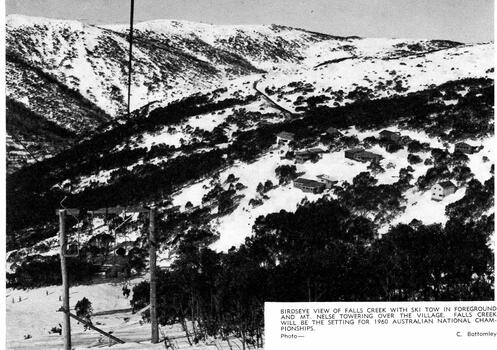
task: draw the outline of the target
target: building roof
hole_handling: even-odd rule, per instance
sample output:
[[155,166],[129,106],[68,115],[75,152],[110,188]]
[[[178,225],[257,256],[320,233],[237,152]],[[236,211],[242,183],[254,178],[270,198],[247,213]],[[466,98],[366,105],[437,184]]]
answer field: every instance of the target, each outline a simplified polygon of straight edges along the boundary
[[360,152],[362,156],[371,157],[375,158],[379,157],[381,158],[382,156],[378,154],[371,152],[367,151],[363,151],[361,152]]
[[320,148],[312,148],[305,150],[296,152],[295,155],[298,156],[311,156],[322,153],[325,153],[326,151]]
[[381,155],[371,152],[365,150],[360,148],[354,148],[356,149],[351,149],[344,151],[347,152],[352,153],[354,157],[358,155],[360,155],[367,158],[383,158]]
[[290,140],[294,140],[295,134],[288,132],[281,132],[276,135],[276,136],[280,138]]
[[312,153],[325,153],[326,151],[320,148],[311,148],[307,150],[307,152]]
[[294,180],[294,183],[300,183],[305,186],[310,187],[318,187],[323,186],[323,184],[315,180],[308,179],[304,178],[296,178],[298,179]]
[[336,179],[329,175],[323,174],[319,175],[318,174],[317,178],[328,181],[333,182],[339,182]]
[[346,152],[355,153],[365,152],[364,151],[364,149],[358,148],[354,148],[352,149],[346,150]]
[[326,132],[330,134],[339,133],[340,133],[338,129],[334,127],[328,127],[330,128],[326,129]]
[[439,185],[443,188],[445,189],[453,187],[454,188],[456,188],[456,184],[455,186],[451,181],[441,181],[443,182],[439,182],[438,185]]
[[303,151],[297,151],[295,154],[295,156],[311,156],[312,154],[312,153],[305,150]]
[[380,133],[380,135],[384,135],[393,136],[393,135],[398,136],[400,135],[400,132],[395,132],[388,130],[382,130]]

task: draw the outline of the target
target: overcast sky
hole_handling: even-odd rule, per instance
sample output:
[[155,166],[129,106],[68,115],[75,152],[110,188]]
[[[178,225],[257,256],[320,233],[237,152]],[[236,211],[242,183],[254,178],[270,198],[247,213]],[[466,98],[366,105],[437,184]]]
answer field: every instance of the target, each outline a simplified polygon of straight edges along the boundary
[[[493,28],[494,0],[135,0],[135,21],[155,19],[180,19],[218,24],[267,24],[274,23],[303,28],[315,31],[337,35],[357,35],[365,37],[385,37],[447,39],[466,42],[481,42],[493,40]],[[45,17],[76,19],[95,24],[123,23],[128,21],[130,0],[6,0],[6,12]]]

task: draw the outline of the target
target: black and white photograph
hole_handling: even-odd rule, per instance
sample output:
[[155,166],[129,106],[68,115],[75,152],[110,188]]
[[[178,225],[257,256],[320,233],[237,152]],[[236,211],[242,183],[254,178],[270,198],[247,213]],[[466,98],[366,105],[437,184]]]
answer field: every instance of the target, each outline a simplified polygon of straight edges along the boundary
[[[494,0],[6,0],[4,17],[4,134],[2,239],[4,243],[5,347],[9,350],[91,349],[252,350],[265,349],[265,302],[495,302],[494,167],[495,162],[494,107]],[[486,314],[496,332],[496,307]],[[329,342],[323,349],[346,346]]]

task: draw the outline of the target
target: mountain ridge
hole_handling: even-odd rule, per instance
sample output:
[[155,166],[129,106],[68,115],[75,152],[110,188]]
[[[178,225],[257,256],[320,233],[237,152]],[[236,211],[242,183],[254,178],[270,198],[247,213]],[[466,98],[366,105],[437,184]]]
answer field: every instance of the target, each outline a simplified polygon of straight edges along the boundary
[[[343,37],[279,25],[219,25],[173,20],[156,20],[136,23],[131,108],[135,110],[152,103],[164,105],[199,92],[210,91],[230,85],[241,85],[235,81],[259,79],[265,74],[281,73],[285,74],[312,67],[327,61],[337,61],[348,57],[359,58],[373,57],[383,59],[412,54],[421,54],[434,50],[460,46],[460,43],[445,41],[424,41],[393,39],[364,39],[353,36]],[[124,119],[126,114],[128,55],[127,25],[93,25],[74,20],[63,20],[12,14],[7,16],[7,96],[44,118],[78,134],[78,138],[84,138],[102,130],[103,126]],[[32,161],[27,153],[23,155],[16,151],[15,157],[21,162],[10,162],[9,173]],[[89,110],[91,117],[85,117]],[[13,142],[14,148],[21,149]],[[45,156],[54,155],[49,151]]]

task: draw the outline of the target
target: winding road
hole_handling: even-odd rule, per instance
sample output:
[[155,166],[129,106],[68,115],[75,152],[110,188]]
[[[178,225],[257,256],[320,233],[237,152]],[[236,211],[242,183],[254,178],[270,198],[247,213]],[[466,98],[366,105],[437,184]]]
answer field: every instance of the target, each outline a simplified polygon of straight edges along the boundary
[[254,81],[253,83],[253,87],[256,91],[258,93],[264,97],[267,101],[277,109],[288,115],[292,117],[296,117],[301,113],[297,113],[294,111],[292,111],[281,105],[271,97],[263,90],[258,88],[257,84],[263,79],[265,78],[265,75],[263,75],[261,80]]

